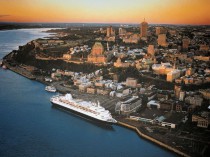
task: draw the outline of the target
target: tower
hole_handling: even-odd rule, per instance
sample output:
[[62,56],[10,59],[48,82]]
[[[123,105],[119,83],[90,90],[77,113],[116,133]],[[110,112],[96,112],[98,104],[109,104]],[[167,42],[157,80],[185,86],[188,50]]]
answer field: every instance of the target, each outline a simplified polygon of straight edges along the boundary
[[113,26],[109,26],[108,28],[107,26],[107,35],[106,36],[108,37],[115,36],[115,30],[111,27]]
[[144,20],[140,25],[140,35],[141,37],[145,37],[146,39],[147,35],[148,24],[145,20],[144,18]]
[[166,34],[167,32],[165,28],[163,27],[156,27],[156,35],[162,34]]
[[188,49],[190,43],[190,39],[186,37],[185,36],[182,40],[182,45],[183,49]]
[[109,43],[107,41],[107,51],[109,51]]
[[148,48],[148,52],[147,50],[148,54],[150,54],[152,56],[156,55],[155,54],[154,45],[149,45]]
[[110,26],[108,27],[107,28],[107,35],[105,36],[110,37],[111,35],[112,27]]
[[159,34],[158,36],[157,43],[158,41],[158,45],[165,47],[169,46],[168,45],[167,41],[166,40],[166,34]]

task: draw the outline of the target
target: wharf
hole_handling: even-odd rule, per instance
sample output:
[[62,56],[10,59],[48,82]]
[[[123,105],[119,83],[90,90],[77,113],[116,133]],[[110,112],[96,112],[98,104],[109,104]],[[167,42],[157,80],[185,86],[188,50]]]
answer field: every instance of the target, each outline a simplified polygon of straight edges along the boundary
[[187,157],[191,157],[189,155],[179,150],[174,148],[175,147],[171,147],[171,146],[160,141],[150,136],[149,136],[142,132],[140,128],[136,126],[130,124],[122,121],[119,119],[115,117],[115,120],[116,118],[118,122],[116,123],[119,125],[135,131],[139,136],[156,144],[162,147],[175,153],[181,156]]

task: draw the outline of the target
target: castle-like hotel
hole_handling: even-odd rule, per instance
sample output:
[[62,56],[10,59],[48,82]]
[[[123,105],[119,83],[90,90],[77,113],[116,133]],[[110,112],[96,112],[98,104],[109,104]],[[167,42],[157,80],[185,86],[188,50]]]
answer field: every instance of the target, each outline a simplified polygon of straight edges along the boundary
[[104,53],[104,49],[103,45],[99,42],[96,42],[92,48],[92,50],[90,54],[88,56],[87,61],[93,63],[105,63],[107,62],[107,58],[105,54]]

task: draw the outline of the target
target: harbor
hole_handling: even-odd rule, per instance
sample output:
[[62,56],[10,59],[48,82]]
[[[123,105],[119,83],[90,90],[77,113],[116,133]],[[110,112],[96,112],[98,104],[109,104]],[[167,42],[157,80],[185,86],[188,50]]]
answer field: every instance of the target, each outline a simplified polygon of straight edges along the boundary
[[[52,106],[49,100],[55,93],[49,93],[44,90],[46,85],[50,85],[50,83],[46,82],[39,78],[32,79],[32,80],[24,78],[33,78],[27,73],[23,67],[19,73],[17,69],[10,69],[9,65],[7,70],[0,69],[1,76],[0,85],[1,83],[0,96],[1,106],[0,115],[1,118],[0,123],[1,128],[0,141],[0,156],[71,156],[79,156],[83,157],[88,156],[98,156],[103,157],[108,156],[112,157],[119,156],[139,156],[140,152],[144,156],[153,156],[157,154],[167,156],[175,156],[174,154],[152,144],[142,139],[137,137],[135,133],[131,131],[115,125],[112,126],[112,129],[100,126],[81,118],[57,109]],[[62,93],[71,92],[79,98],[84,97],[84,100],[95,100],[94,95],[79,92],[78,90],[70,89],[62,85],[62,81],[54,84],[57,90]],[[98,95],[96,100],[100,100],[102,106],[107,105],[112,111],[115,108],[111,106],[116,103],[116,99],[100,95]],[[8,48],[0,54],[2,58],[15,48]],[[18,36],[19,31],[22,37],[24,33],[19,30],[18,29],[17,34]],[[26,38],[24,42],[31,40],[31,38]],[[17,45],[21,45],[21,43],[17,43]],[[11,72],[12,70],[16,73]]]
[[[167,142],[172,142],[170,141],[164,141],[164,138],[159,138],[157,141],[158,136],[155,136],[151,137],[145,129],[146,125],[142,124],[138,122],[134,122],[130,120],[129,120],[125,117],[120,116],[115,113],[115,104],[120,100],[119,98],[101,95],[97,95],[81,92],[77,89],[73,89],[69,87],[66,87],[62,84],[65,82],[61,81],[55,82],[50,83],[45,81],[43,77],[35,77],[28,71],[24,68],[15,68],[6,63],[4,63],[10,70],[23,76],[27,78],[28,79],[35,80],[46,85],[53,85],[53,87],[55,87],[58,92],[63,94],[70,93],[75,97],[77,98],[81,98],[86,101],[100,101],[101,105],[111,112],[113,116],[117,121],[118,125],[132,130],[137,133],[140,137],[145,139],[157,145],[173,152],[178,155],[188,157],[189,155],[179,150],[174,148],[167,144]],[[143,132],[141,131],[139,130],[143,130]],[[18,70],[21,69],[20,71]]]

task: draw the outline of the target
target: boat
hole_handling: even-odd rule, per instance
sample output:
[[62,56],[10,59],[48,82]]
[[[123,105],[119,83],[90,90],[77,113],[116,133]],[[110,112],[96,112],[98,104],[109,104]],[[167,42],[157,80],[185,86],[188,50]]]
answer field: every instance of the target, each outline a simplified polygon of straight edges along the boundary
[[51,92],[56,92],[56,88],[53,86],[46,86],[45,89],[46,91]]
[[7,66],[3,64],[2,67],[2,68],[6,70],[7,68]]
[[70,111],[77,114],[77,115],[81,115],[81,116],[95,121],[104,123],[109,124],[117,123],[117,121],[113,118],[112,117],[110,112],[103,107],[102,106],[101,107],[99,102],[97,103],[86,101],[79,99],[74,99],[70,93],[69,93],[65,95],[61,95],[53,96],[50,100],[52,104],[57,105],[57,106]]
[[47,77],[45,79],[46,82],[52,82],[52,79]]

